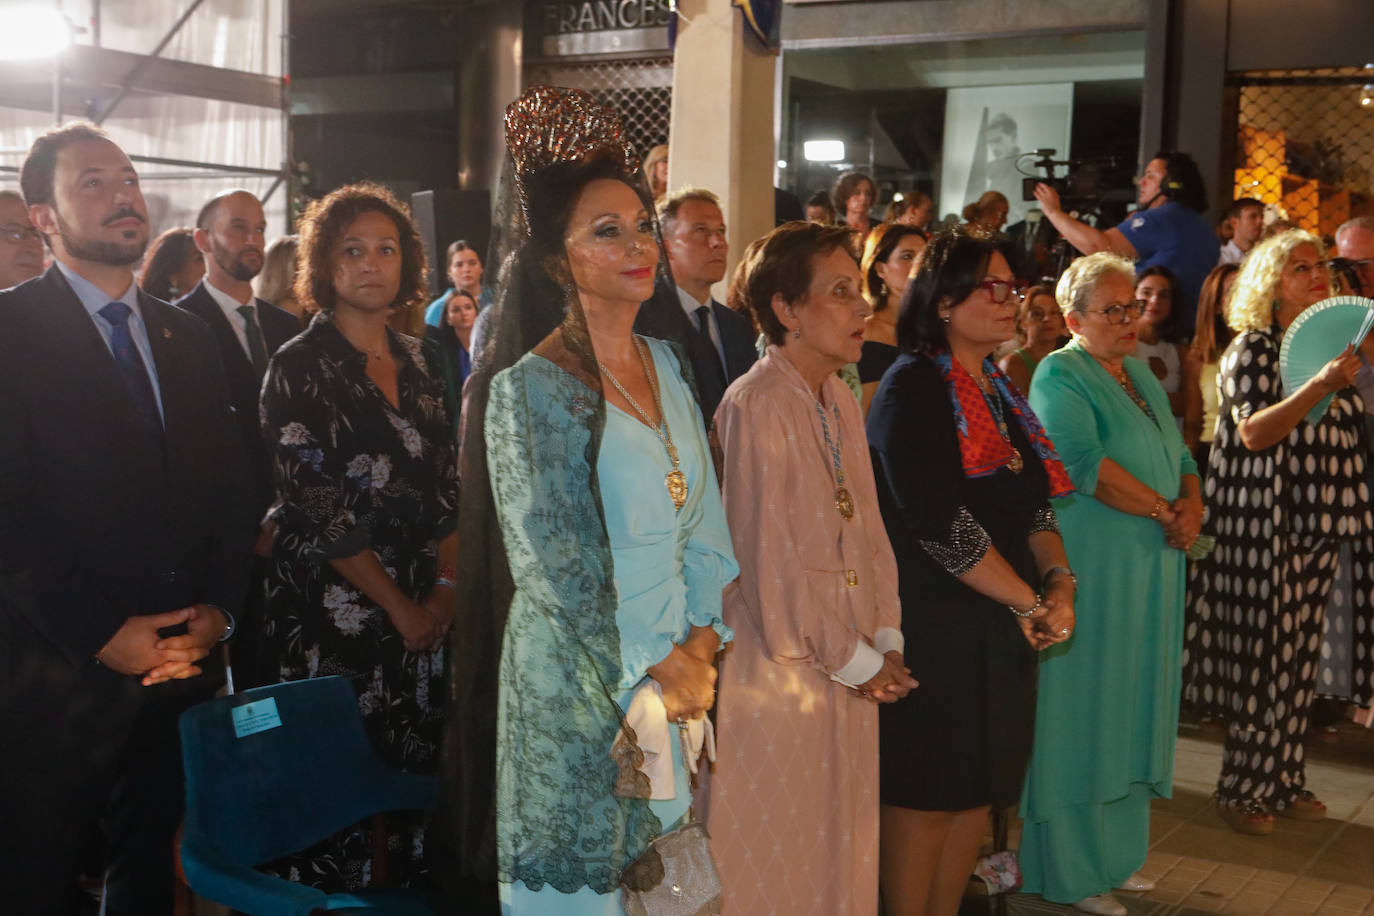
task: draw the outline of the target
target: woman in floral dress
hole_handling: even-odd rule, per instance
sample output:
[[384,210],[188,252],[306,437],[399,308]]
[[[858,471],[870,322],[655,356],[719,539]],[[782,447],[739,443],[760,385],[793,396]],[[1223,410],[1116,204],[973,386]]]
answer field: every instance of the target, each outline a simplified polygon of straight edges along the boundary
[[[279,527],[269,576],[266,632],[282,681],[332,675],[350,678],[368,735],[387,765],[417,772],[435,772],[442,711],[443,640],[453,613],[457,485],[455,448],[440,368],[427,365],[420,342],[387,327],[394,313],[422,307],[425,261],[418,233],[402,206],[383,188],[356,184],[333,192],[310,208],[301,230],[297,299],[319,309],[309,328],[275,355],[264,384],[260,418],[272,452],[278,503],[274,517]],[[364,822],[270,868],[280,875],[333,893],[377,884],[370,823]],[[392,815],[387,819],[388,883],[412,884],[423,874],[424,822]]]

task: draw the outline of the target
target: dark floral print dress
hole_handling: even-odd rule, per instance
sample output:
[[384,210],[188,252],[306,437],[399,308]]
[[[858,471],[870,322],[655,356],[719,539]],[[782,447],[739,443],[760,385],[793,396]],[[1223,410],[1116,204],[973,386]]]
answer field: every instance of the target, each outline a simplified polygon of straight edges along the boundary
[[[416,772],[435,773],[443,705],[443,651],[408,652],[386,612],[335,570],[328,561],[371,549],[404,592],[419,601],[432,589],[437,569],[437,544],[455,529],[458,494],[455,439],[444,397],[442,372],[426,362],[420,340],[388,331],[389,346],[398,366],[398,406],[394,408],[366,374],[367,356],[349,344],[327,313],[320,313],[304,333],[283,347],[272,359],[261,398],[261,422],[272,456],[277,499],[274,516],[279,526],[269,575],[265,634],[281,681],[340,674],[352,681],[367,732],[382,759],[393,767]],[[270,868],[281,876],[335,893],[371,885],[372,847],[370,826],[364,822]],[[413,883],[423,874],[424,822],[390,814],[387,823],[392,883]]]

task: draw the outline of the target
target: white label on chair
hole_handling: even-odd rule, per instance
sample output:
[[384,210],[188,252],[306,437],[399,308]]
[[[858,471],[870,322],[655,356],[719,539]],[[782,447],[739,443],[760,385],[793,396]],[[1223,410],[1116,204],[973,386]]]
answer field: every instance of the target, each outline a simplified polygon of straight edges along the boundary
[[231,712],[236,737],[240,738],[282,726],[274,696],[264,699],[233,708]]

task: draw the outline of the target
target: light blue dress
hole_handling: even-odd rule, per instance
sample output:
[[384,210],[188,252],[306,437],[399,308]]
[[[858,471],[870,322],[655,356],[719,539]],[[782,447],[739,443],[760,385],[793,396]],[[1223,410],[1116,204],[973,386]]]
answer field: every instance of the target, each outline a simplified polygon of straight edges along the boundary
[[[732,635],[721,622],[721,591],[738,573],[699,409],[680,373],[677,358],[667,344],[650,340],[650,347],[660,385],[664,411],[689,485],[688,499],[679,513],[674,510],[663,480],[672,467],[660,438],[641,421],[608,403],[596,469],[611,557],[616,598],[614,616],[619,646],[619,677],[607,686],[626,710],[636,687],[645,681],[647,668],[661,660],[696,626],[713,625],[725,641]],[[552,877],[535,892],[519,879],[500,883],[503,914],[621,914],[620,892],[614,887],[596,889],[584,883],[570,894],[555,888]],[[589,393],[557,366],[532,353],[494,380],[487,424],[501,415],[493,411],[512,408],[509,382],[520,381],[528,399],[533,387],[540,397],[568,394],[575,414]],[[558,685],[530,683],[534,680],[561,676],[549,667],[522,663],[525,646],[538,656],[537,631],[508,627],[503,663],[499,761],[508,739],[519,743],[529,722],[513,721],[514,706],[506,702],[507,673],[518,675],[534,692],[557,691]],[[517,829],[506,816],[505,798],[524,794],[518,805],[554,787],[535,785],[498,763],[498,832],[502,849],[514,847],[517,860],[525,844],[505,831]],[[674,799],[648,802],[648,809],[667,833],[685,816],[690,802],[690,785],[679,756],[674,754]],[[492,476],[503,526],[519,523],[527,534],[532,520],[520,501],[504,499],[519,468],[502,466],[499,441]],[[523,616],[521,554],[511,551],[512,571],[518,592],[511,613],[512,622]],[[581,758],[615,776],[608,745]],[[611,844],[633,845],[625,830],[613,827]],[[506,378],[509,373],[532,375],[539,380]],[[580,545],[565,542],[560,549],[574,552]],[[614,880],[609,867],[603,871],[603,883]]]

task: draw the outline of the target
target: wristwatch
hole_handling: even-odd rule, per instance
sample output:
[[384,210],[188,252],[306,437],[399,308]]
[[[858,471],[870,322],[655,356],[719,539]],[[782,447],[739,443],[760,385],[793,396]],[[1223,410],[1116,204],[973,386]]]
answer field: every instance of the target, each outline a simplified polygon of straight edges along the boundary
[[234,617],[229,612],[219,605],[205,603],[207,607],[211,607],[219,611],[224,617],[226,621],[225,631],[218,641],[222,643],[228,641],[233,635],[236,629],[236,622]]

